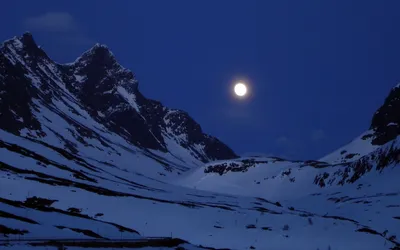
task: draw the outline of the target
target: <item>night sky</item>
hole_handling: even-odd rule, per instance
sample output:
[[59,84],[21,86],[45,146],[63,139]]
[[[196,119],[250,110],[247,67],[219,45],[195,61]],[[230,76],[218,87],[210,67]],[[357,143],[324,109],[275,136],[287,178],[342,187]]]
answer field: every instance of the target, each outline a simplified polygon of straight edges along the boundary
[[[31,31],[35,39],[54,60],[61,63],[71,62],[97,42],[108,45],[122,65],[135,73],[140,83],[139,88],[147,97],[161,101],[166,106],[185,110],[201,125],[204,131],[219,138],[240,154],[252,152],[270,154],[291,158],[304,159],[318,158],[344,144],[368,129],[373,112],[382,104],[391,87],[400,81],[400,1],[391,0],[379,1],[360,0],[314,1],[221,0],[191,1],[178,0],[108,1],[91,0],[71,1],[2,1],[0,41]],[[243,80],[251,86],[251,95],[245,100],[238,100],[232,96],[231,85],[238,80]]]

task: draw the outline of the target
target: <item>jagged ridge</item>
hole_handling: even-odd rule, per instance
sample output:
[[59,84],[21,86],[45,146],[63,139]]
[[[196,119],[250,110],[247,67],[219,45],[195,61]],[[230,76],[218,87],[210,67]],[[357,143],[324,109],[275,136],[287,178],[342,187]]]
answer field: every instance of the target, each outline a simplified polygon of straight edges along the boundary
[[[138,82],[133,73],[120,65],[110,50],[104,45],[97,44],[81,56],[73,63],[60,65],[51,60],[42,49],[38,47],[30,33],[26,33],[22,36],[6,41],[0,49],[0,128],[13,133],[19,135],[21,130],[26,128],[35,132],[35,138],[43,136],[41,124],[35,117],[33,111],[39,111],[37,101],[56,112],[52,107],[54,100],[63,102],[63,98],[73,101],[88,113],[91,117],[111,131],[125,138],[132,144],[142,148],[174,153],[173,146],[177,144],[187,150],[191,156],[203,162],[207,162],[211,160],[235,158],[236,154],[227,146],[214,137],[204,134],[200,126],[185,112],[164,107],[160,102],[148,99],[141,94],[138,88]],[[82,136],[93,133],[77,123]]]

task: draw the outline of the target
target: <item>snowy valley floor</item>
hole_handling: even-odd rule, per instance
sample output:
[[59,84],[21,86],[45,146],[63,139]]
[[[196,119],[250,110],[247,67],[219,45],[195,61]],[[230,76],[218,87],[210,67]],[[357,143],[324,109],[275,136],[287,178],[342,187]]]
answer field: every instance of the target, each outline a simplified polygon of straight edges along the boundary
[[[288,186],[279,200],[279,189],[275,188],[274,199],[270,199],[267,191],[264,197],[253,197],[235,194],[225,194],[174,185],[133,172],[125,171],[115,166],[109,166],[81,156],[67,154],[36,142],[2,132],[0,147],[1,160],[0,175],[0,224],[4,230],[8,230],[7,239],[79,238],[86,239],[100,238],[111,239],[140,239],[144,237],[167,237],[180,238],[193,244],[217,248],[241,249],[389,249],[398,245],[398,236],[400,232],[400,192],[396,176],[399,176],[399,168],[387,169],[388,174],[370,175],[363,179],[367,184],[371,181],[366,178],[374,178],[373,186],[360,189],[354,186],[323,188],[311,183],[306,187],[308,194],[300,191],[301,178],[292,183],[285,178],[280,178],[281,186]],[[179,185],[186,176],[166,179]]]

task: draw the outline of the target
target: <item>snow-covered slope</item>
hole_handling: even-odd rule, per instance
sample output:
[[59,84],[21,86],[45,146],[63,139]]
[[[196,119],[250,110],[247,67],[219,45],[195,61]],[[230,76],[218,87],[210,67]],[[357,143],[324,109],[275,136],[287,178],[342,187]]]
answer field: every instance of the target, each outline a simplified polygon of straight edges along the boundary
[[[374,249],[387,249],[397,243],[391,237],[398,232],[393,224],[374,225],[365,218],[359,221],[353,219],[352,215],[335,209],[337,205],[328,198],[342,197],[339,193],[322,195],[320,200],[307,196],[307,202],[295,201],[270,201],[261,197],[257,198],[216,193],[174,186],[143,175],[128,172],[102,164],[88,158],[82,158],[31,140],[3,132],[0,155],[8,155],[2,158],[0,170],[0,225],[4,225],[6,235],[10,238],[19,238],[26,239],[45,238],[49,239],[99,237],[111,239],[142,237],[177,237],[188,241],[196,245],[203,245],[220,248],[247,249],[251,246],[258,249],[278,249],[318,249],[344,249],[353,249],[360,245]],[[395,193],[388,196],[382,194],[371,198],[356,195],[344,198],[342,203],[349,202],[346,198],[358,200],[388,199],[379,206],[397,206]],[[385,220],[399,211],[392,207],[393,213],[386,215]],[[323,209],[312,207],[316,203],[327,207]],[[369,219],[383,220],[381,216]],[[385,230],[389,231],[384,235]]]
[[[36,44],[30,34],[26,33],[22,36],[6,41],[0,49],[0,128],[14,134],[35,139],[57,147],[65,147],[69,152],[81,154],[98,159],[98,150],[104,151],[104,161],[120,156],[119,147],[128,148],[132,151],[144,150],[150,155],[157,155],[168,158],[188,167],[212,160],[233,158],[235,155],[232,150],[217,139],[203,133],[200,126],[185,112],[166,108],[159,102],[145,98],[138,90],[138,84],[132,72],[121,66],[107,47],[97,44],[71,64],[61,65],[55,63]],[[119,162],[129,162],[125,159]]]
[[371,134],[373,134],[373,131],[369,130],[363,133],[358,137],[346,145],[323,157],[318,161],[327,162],[333,164],[337,164],[351,162],[357,160],[366,155],[370,153],[380,146],[372,144],[372,139]]
[[374,115],[370,129],[348,144],[317,161],[292,161],[271,157],[245,157],[237,159],[212,162],[207,164],[202,168],[194,169],[187,172],[179,179],[179,184],[186,187],[241,196],[256,196],[271,200],[278,200],[301,210],[330,214],[347,217],[361,223],[377,228],[386,235],[391,233],[394,240],[400,233],[399,215],[400,211],[400,184],[398,180],[400,176],[400,139],[396,124],[400,116],[397,109],[390,108],[399,105],[400,89],[396,86],[391,92],[383,105]]
[[[398,180],[398,141],[393,139],[374,148],[356,161],[337,164],[316,161],[296,162],[270,157],[232,159],[237,156],[216,138],[203,134],[199,125],[184,112],[163,107],[160,103],[147,99],[140,94],[137,83],[132,73],[118,64],[110,51],[104,45],[96,45],[71,64],[61,65],[54,63],[34,42],[30,34],[6,41],[0,50],[0,249],[46,249],[63,244],[70,249],[105,247],[109,249],[149,247],[160,249],[205,249],[200,246],[234,249],[388,249],[399,247],[400,190]],[[199,166],[211,160],[220,160]]]
[[377,110],[373,116],[369,130],[365,132],[348,144],[328,155],[318,160],[334,164],[337,163],[342,163],[351,162],[357,160],[365,155],[369,154],[380,146],[395,139],[400,133],[400,117],[399,113],[400,107],[400,84],[398,84],[392,88],[383,105]]

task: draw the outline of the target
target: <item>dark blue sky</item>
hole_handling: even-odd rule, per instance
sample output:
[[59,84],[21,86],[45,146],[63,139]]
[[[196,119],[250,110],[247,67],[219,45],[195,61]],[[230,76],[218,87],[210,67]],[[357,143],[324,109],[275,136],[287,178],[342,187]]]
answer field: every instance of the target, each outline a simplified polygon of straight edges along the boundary
[[[4,40],[29,30],[52,58],[61,63],[72,61],[96,42],[107,44],[123,66],[132,70],[140,81],[140,89],[147,97],[162,101],[167,106],[185,110],[202,125],[204,131],[218,137],[232,147],[237,153],[258,152],[287,156],[294,158],[317,158],[348,142],[368,128],[373,113],[383,101],[392,86],[400,81],[400,1],[391,0],[379,1],[350,1],[346,0],[330,1],[286,1],[246,0],[166,1],[162,0],[130,1],[3,1],[2,7],[0,40]],[[244,79],[251,85],[252,91],[251,97],[244,101],[235,100],[231,94],[231,84],[238,79]]]

